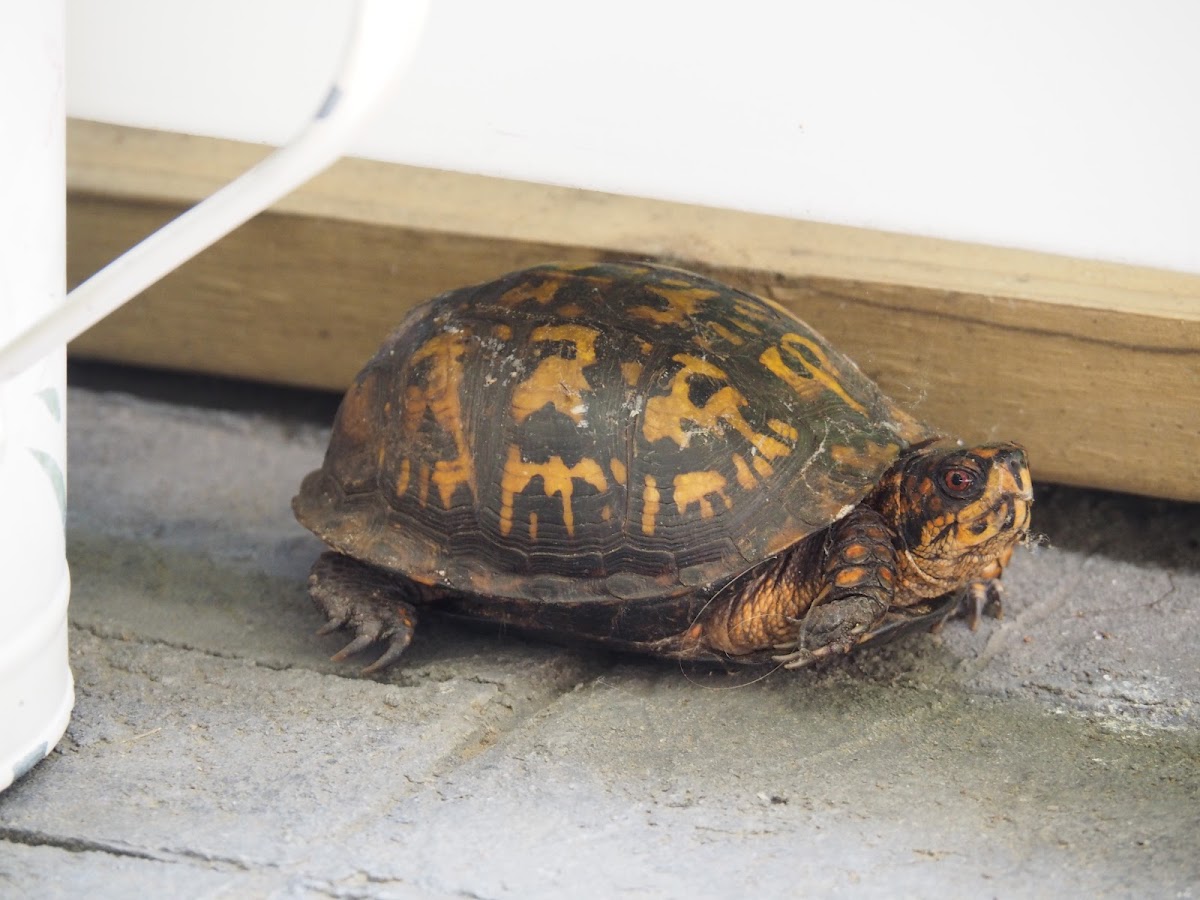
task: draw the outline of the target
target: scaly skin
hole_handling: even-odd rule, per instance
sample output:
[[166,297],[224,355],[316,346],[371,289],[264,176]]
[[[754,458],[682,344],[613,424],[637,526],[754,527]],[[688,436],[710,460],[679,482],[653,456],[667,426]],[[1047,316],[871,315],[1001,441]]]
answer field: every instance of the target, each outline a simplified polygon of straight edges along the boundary
[[903,456],[863,503],[825,532],[785,553],[761,575],[742,585],[729,599],[712,605],[702,623],[688,632],[678,655],[700,655],[701,648],[716,650],[735,658],[772,648],[786,652],[775,658],[789,667],[800,667],[829,656],[846,653],[872,638],[886,625],[890,631],[897,612],[949,594],[964,593],[972,605],[973,628],[983,607],[999,608],[999,579],[1015,545],[1028,535],[1032,492],[1025,452],[1015,444],[994,444],[967,450],[935,443]]

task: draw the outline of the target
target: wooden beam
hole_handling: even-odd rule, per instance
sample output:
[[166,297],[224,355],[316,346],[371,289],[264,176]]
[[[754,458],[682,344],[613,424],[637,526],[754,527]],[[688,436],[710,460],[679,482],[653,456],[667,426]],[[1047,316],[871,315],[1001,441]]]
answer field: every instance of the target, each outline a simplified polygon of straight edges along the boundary
[[[1010,437],[1026,444],[1041,479],[1200,501],[1200,276],[1053,256],[359,160],[345,160],[157,285],[71,345],[74,355],[340,390],[410,306],[444,290],[549,259],[651,258],[699,270],[781,301],[819,329],[916,414],[970,440]],[[68,253],[70,281],[75,284],[145,235],[261,158],[267,147],[73,121],[68,131]]]

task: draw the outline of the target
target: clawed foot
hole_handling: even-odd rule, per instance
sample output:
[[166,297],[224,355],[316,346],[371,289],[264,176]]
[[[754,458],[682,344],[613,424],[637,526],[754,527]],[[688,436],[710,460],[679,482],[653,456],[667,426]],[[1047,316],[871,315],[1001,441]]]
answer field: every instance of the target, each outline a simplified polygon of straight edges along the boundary
[[411,642],[416,624],[416,610],[407,600],[408,592],[402,583],[384,573],[336,553],[325,553],[316,561],[309,577],[309,591],[315,603],[328,620],[316,633],[321,636],[344,628],[354,632],[354,638],[330,658],[338,663],[375,644],[386,644],[383,653],[373,662],[362,669],[361,674],[368,675],[381,671],[397,661]]
[[813,649],[784,644],[775,646],[777,650],[785,650],[794,647],[791,652],[773,656],[772,659],[787,669],[798,669],[807,667],[836,655],[845,655],[856,645],[857,641],[850,641],[842,643],[829,644]]
[[814,635],[811,628],[800,628],[796,643],[777,645],[775,649],[788,652],[772,658],[787,668],[794,669],[806,667],[840,654],[844,655],[859,645],[884,643],[899,635],[923,628],[936,633],[946,620],[956,615],[966,615],[971,619],[972,627],[977,627],[980,614],[985,612],[1000,618],[1000,583],[993,581],[973,583],[968,590],[959,596],[949,595],[905,608],[891,608],[879,619],[866,626],[847,627],[845,621],[841,623],[844,635]]
[[976,631],[983,615],[987,614],[998,620],[1003,619],[1003,606],[1002,601],[1003,585],[997,578],[971,582],[959,606],[959,614],[965,616],[972,631]]
[[380,610],[371,605],[364,609],[356,607],[349,610],[325,611],[330,620],[316,631],[316,635],[325,635],[346,627],[354,631],[355,637],[343,648],[331,656],[332,661],[339,662],[375,644],[386,642],[386,649],[374,662],[361,669],[361,674],[368,675],[383,670],[398,660],[410,643],[415,629],[414,616],[402,610]]
[[870,597],[851,595],[832,602],[810,608],[803,618],[795,620],[798,631],[796,642],[790,644],[778,645],[774,649],[790,651],[771,658],[787,669],[797,669],[807,667],[833,656],[847,654],[870,634],[870,629],[881,615],[880,605]]

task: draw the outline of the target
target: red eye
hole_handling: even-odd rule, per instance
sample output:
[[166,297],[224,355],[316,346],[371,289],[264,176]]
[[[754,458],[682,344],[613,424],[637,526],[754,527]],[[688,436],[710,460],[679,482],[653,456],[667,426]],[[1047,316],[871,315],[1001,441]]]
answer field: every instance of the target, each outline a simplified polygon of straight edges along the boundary
[[958,498],[964,498],[976,492],[977,484],[977,475],[972,470],[960,467],[950,467],[943,472],[941,477],[942,485],[951,496]]

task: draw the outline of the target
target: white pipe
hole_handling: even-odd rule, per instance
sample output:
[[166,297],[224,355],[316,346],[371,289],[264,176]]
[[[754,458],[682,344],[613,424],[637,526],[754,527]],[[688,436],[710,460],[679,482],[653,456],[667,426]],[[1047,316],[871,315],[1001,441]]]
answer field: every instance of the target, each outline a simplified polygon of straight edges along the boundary
[[14,376],[56,348],[69,341],[176,268],[333,163],[413,57],[428,14],[429,0],[359,0],[354,28],[336,79],[312,121],[291,141],[250,170],[136,245],[71,292],[65,302],[0,350],[0,382]]

